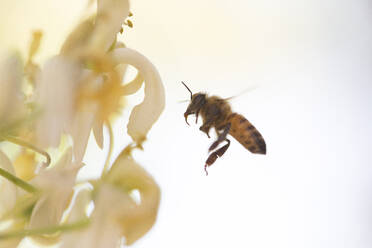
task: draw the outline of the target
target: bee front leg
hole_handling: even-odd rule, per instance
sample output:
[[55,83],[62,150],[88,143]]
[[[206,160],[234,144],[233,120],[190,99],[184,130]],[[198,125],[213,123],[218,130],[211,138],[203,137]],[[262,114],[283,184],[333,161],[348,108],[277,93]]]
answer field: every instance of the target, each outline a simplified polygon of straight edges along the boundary
[[195,124],[197,124],[199,115],[199,111],[198,111],[194,114],[196,115],[196,119]]
[[226,139],[225,139],[228,143],[222,147],[218,149],[218,150],[209,155],[208,159],[207,159],[205,164],[204,169],[206,173],[206,175],[208,175],[207,168],[208,167],[212,165],[217,159],[217,158],[222,156],[226,151],[229,147],[230,143],[230,140]]
[[231,127],[231,123],[229,123],[223,128],[223,132],[220,134],[219,135],[216,141],[210,146],[209,151],[210,152],[216,148],[219,144],[225,140],[227,135],[229,132]]

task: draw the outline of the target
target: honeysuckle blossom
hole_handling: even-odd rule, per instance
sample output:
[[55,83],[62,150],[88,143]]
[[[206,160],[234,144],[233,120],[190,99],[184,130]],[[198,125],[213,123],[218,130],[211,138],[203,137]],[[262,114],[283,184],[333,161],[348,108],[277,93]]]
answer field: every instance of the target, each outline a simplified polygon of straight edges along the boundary
[[[104,54],[113,43],[120,28],[129,13],[129,4],[127,0],[98,0],[97,5],[97,14],[96,18],[91,18],[82,23],[67,39],[61,49],[61,55],[54,58],[45,65],[41,74],[40,91],[40,103],[45,109],[44,118],[39,122],[38,129],[38,137],[44,147],[51,146],[57,146],[62,132],[66,132],[72,135],[74,142],[74,154],[77,160],[82,160],[92,126],[98,144],[101,148],[103,144],[102,125],[107,121],[111,113],[100,115],[101,110],[100,106],[108,102],[113,102],[113,93],[118,92],[119,99],[124,94],[119,89],[115,89],[115,85],[120,85],[122,77],[116,77],[117,82],[111,88],[108,93],[112,94],[101,95],[97,97],[95,102],[90,99],[89,103],[80,104],[78,103],[80,95],[87,95],[86,89],[96,91],[87,93],[92,95],[91,96],[101,91],[108,83],[104,82],[97,86],[97,81],[102,81],[102,77],[104,73],[111,70],[111,78],[115,69],[105,64],[104,72],[97,63],[104,63],[106,60]],[[93,63],[93,72],[89,72],[83,65],[85,63]],[[62,113],[58,118],[52,115],[57,111]],[[108,109],[112,111],[117,110],[114,105],[114,109]],[[84,72],[85,77],[81,77]],[[118,100],[113,104],[118,104]]]
[[[119,48],[124,45],[119,43],[112,48],[113,52],[106,56],[104,52],[108,50],[108,44],[112,44],[116,40],[116,35],[129,12],[129,6],[127,1],[109,0],[98,1],[97,16],[94,23],[92,17],[84,22],[71,34],[62,47],[61,54],[47,63],[43,70],[40,84],[41,92],[47,92],[41,95],[41,105],[46,107],[44,118],[38,128],[40,140],[48,140],[47,145],[56,146],[63,129],[72,135],[74,142],[74,153],[77,160],[82,159],[90,132],[92,128],[98,145],[102,148],[103,142],[103,124],[109,120],[110,116],[118,112],[120,105],[120,98],[126,95],[132,94],[139,90],[145,80],[145,100],[133,110],[128,126],[128,133],[139,146],[145,139],[147,133],[164,108],[164,90],[158,73],[154,66],[143,55],[128,48]],[[138,69],[137,77],[131,82],[123,86],[121,82],[125,73],[126,67],[121,65],[131,65]],[[86,78],[80,78],[79,84],[78,66],[82,62],[91,66],[92,71],[85,69]],[[63,62],[63,66],[57,66],[59,71],[54,74],[49,73],[53,70],[52,66]],[[60,116],[52,118],[47,116],[56,111],[61,112]],[[55,87],[62,87],[55,92]],[[58,79],[52,80],[57,75]],[[64,76],[59,77],[60,72]],[[63,79],[68,82],[62,83]],[[48,91],[53,88],[53,92]]]
[[[33,58],[40,46],[42,31],[34,32],[28,56],[24,65],[18,55],[10,55],[0,66],[0,142],[11,141],[21,148],[10,152],[1,146],[0,157],[0,247],[16,247],[23,237],[30,236],[35,243],[47,242],[54,245],[60,242],[60,247],[117,247],[123,244],[130,245],[147,233],[155,223],[160,201],[160,189],[155,181],[130,155],[132,149],[141,148],[149,131],[164,109],[165,101],[164,87],[157,69],[145,56],[116,40],[123,24],[132,27],[132,23],[126,19],[130,16],[128,0],[97,0],[97,14],[82,22],[68,37],[62,46],[60,53],[50,58],[40,67]],[[108,125],[110,136],[110,152],[114,143],[111,124],[126,106],[122,98],[139,91],[144,83],[144,100],[134,108],[130,114],[127,131],[132,140],[111,166],[109,156],[100,177],[96,179],[83,182],[77,186],[76,177],[82,166],[89,136],[92,132],[100,149],[104,146],[104,125]],[[129,64],[138,70],[136,76],[131,82],[122,82]],[[38,153],[46,157],[46,163],[41,163]],[[134,197],[133,192],[139,193],[140,199]],[[22,83],[27,86],[27,91],[21,87]],[[21,129],[15,129],[20,124],[24,124]],[[86,211],[89,206],[93,208],[91,212]],[[81,189],[82,185],[88,185],[88,188]]]
[[130,245],[144,235],[152,226],[155,222],[160,201],[160,190],[157,184],[154,180],[140,165],[136,163],[130,155],[128,150],[126,148],[118,157],[114,163],[105,180],[107,182],[113,185],[130,196],[133,191],[138,191],[140,195],[139,203],[132,197],[130,197],[130,205],[128,202],[124,208],[123,208],[119,219],[122,230],[122,233],[125,237],[127,245]]
[[[132,159],[127,150],[124,150],[116,160],[111,169],[103,181],[96,189],[96,197],[93,199],[95,207],[91,217],[91,225],[87,228],[73,234],[66,234],[62,239],[62,247],[90,247],[94,248],[105,247],[116,247],[124,236],[126,245],[130,245],[144,235],[153,225],[156,219],[158,209],[160,200],[160,190],[158,186],[151,176],[140,166]],[[79,200],[80,204],[76,205],[71,211],[74,216],[70,221],[78,221],[75,212],[84,211],[88,203],[86,196],[82,195],[84,200]],[[134,190],[138,190],[140,197],[139,203],[131,194]]]
[[32,211],[29,227],[32,228],[38,228],[58,225],[60,223],[63,213],[66,209],[71,199],[77,173],[82,166],[82,162],[72,162],[72,150],[68,149],[58,162],[51,168],[44,168],[31,182],[31,184],[37,187],[41,194],[40,198],[36,203]]

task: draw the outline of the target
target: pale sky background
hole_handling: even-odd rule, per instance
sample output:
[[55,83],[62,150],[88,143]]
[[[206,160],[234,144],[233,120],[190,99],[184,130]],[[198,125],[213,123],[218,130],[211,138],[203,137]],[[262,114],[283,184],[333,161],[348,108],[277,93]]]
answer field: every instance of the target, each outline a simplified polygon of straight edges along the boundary
[[[177,1],[168,0],[150,1],[131,1],[134,27],[122,37],[128,46],[146,55],[158,68],[166,89],[167,103],[165,111],[150,133],[144,152],[135,152],[135,157],[155,178],[162,190],[162,199],[158,219],[152,230],[131,247],[170,247],[187,248],[191,247],[318,248],[369,248],[372,244],[372,172],[371,158],[372,136],[371,130],[372,64],[372,3],[367,0],[249,0],[199,0]],[[231,101],[234,110],[242,114],[255,125],[265,138],[267,145],[267,156],[252,155],[234,140],[227,153],[212,166],[207,177],[203,170],[208,148],[212,141],[199,131],[194,119],[190,118],[191,127],[187,126],[182,117],[188,103],[176,103],[189,98],[189,94],[181,84],[181,80],[186,81],[193,92],[204,91],[226,97],[237,94],[251,87],[255,89]],[[66,35],[80,20],[86,1],[19,0],[17,5],[1,0],[0,15],[4,21],[0,23],[0,49],[12,47],[25,51],[29,43],[31,29],[42,29],[45,33],[42,50],[38,57],[40,61],[57,52]],[[104,162],[106,152],[99,152],[92,141],[85,161],[88,166],[82,173],[81,178],[97,175]],[[125,127],[129,112],[125,112],[122,119],[115,125],[116,141],[115,155],[129,141]],[[131,105],[138,101],[139,96],[128,99]]]

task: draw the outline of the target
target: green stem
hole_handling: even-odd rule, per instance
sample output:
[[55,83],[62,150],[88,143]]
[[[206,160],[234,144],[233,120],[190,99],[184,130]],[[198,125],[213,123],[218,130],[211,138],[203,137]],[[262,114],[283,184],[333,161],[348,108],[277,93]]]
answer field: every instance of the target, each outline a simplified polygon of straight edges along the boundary
[[52,234],[58,232],[69,231],[73,231],[78,229],[82,229],[90,224],[90,219],[86,219],[70,224],[65,224],[61,225],[42,228],[31,229],[27,230],[28,229],[13,231],[0,233],[0,240],[8,239],[11,238],[24,237],[34,235],[39,235]]
[[1,168],[0,169],[0,175],[4,177],[16,185],[28,192],[33,193],[37,192],[37,190],[35,187],[10,173],[7,171]]

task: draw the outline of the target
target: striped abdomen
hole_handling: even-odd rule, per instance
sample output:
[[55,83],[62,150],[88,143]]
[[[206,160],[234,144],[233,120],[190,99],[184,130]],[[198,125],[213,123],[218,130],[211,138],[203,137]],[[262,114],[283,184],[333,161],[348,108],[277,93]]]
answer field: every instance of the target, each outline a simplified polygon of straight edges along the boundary
[[228,122],[232,124],[229,133],[232,136],[239,142],[247,149],[251,152],[261,154],[266,154],[266,145],[264,140],[262,136],[256,128],[243,116],[236,113],[232,113],[228,118]]

